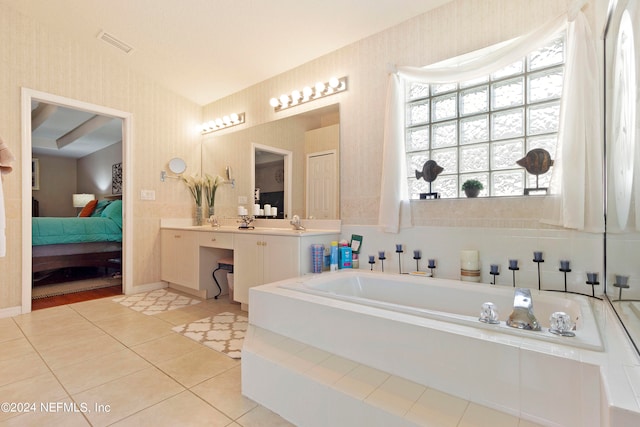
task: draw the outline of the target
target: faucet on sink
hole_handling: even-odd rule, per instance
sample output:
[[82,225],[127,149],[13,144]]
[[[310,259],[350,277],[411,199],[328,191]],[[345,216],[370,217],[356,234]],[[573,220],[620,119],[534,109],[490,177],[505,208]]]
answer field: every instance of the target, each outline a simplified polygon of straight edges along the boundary
[[514,328],[537,331],[542,330],[533,312],[533,304],[530,289],[523,288],[519,288],[515,290],[513,311],[506,322],[507,325]]
[[305,230],[305,228],[306,227],[302,226],[300,218],[298,215],[294,215],[292,221],[291,219],[290,223],[294,228],[294,230]]

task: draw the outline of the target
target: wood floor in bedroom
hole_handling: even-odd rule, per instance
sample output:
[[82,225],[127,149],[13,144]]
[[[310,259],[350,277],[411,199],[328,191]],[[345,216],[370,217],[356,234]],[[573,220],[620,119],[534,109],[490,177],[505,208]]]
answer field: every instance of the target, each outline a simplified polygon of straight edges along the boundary
[[122,295],[122,285],[119,286],[115,286],[79,292],[56,296],[36,299],[32,300],[32,310],[36,310],[86,301],[112,296]]

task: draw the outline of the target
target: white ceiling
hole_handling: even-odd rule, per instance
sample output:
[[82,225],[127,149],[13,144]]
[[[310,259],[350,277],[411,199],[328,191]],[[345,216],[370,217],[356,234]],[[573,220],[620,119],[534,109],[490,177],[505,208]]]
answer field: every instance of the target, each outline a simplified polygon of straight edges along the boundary
[[[242,1],[220,0],[0,0],[3,3],[59,32],[123,61],[131,68],[150,77],[171,90],[201,105],[205,105],[400,23],[452,0],[248,0]],[[130,54],[126,54],[96,37],[103,30],[134,48]]]

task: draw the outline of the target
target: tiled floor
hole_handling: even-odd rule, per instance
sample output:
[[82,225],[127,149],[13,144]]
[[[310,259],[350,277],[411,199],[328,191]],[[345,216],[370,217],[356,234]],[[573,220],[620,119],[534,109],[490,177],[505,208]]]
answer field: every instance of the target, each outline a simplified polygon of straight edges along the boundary
[[[36,311],[29,314],[0,320],[0,425],[19,426],[107,426],[164,426],[288,426],[292,424],[240,394],[240,362],[173,332],[171,327],[227,311],[241,313],[239,306],[230,304],[224,300],[208,300],[196,305],[151,316],[139,313],[106,298]],[[13,404],[8,409],[3,402]]]

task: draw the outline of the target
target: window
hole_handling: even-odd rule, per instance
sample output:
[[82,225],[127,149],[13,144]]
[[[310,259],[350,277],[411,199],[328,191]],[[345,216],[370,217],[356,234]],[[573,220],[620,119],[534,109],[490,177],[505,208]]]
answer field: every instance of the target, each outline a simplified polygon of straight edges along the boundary
[[[416,171],[421,171],[426,161],[433,160],[444,169],[431,186],[443,199],[460,197],[462,183],[468,179],[477,179],[485,186],[479,196],[502,196],[523,195],[525,188],[536,188],[536,178],[515,162],[533,148],[543,148],[555,157],[563,81],[565,39],[563,35],[517,62],[487,76],[470,81],[448,84],[406,83],[406,127],[405,146],[410,199],[418,199],[420,194],[429,192],[429,184],[423,179],[416,179]],[[551,177],[551,171],[539,176],[538,187],[547,187]]]

